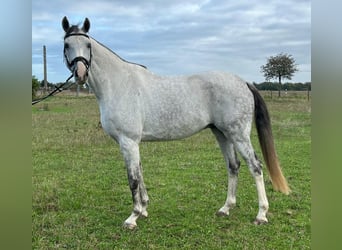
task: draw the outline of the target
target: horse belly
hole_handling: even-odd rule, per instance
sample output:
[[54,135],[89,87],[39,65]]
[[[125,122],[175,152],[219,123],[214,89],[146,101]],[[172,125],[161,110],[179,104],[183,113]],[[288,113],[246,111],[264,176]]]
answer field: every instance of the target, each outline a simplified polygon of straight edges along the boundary
[[174,103],[171,108],[161,108],[151,113],[146,119],[144,124],[142,136],[142,140],[146,141],[165,140],[171,140],[182,139],[190,136],[200,131],[208,126],[210,122],[210,117],[208,111],[202,105],[202,107],[192,104],[188,105],[178,106]]

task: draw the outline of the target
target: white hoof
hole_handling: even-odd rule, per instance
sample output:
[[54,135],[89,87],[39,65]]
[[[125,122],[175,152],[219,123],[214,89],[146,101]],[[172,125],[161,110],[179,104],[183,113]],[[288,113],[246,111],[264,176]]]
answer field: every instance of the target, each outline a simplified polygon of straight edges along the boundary
[[137,229],[137,224],[130,223],[128,222],[124,222],[123,226],[125,229],[134,230],[136,227]]
[[148,217],[148,212],[147,211],[143,211],[140,215],[141,218],[144,219]]
[[252,222],[256,225],[261,225],[269,223],[268,222],[267,218],[259,219],[258,218],[254,220],[256,221]]
[[229,216],[229,210],[225,209],[226,208],[222,208],[216,212],[216,215],[220,217],[224,217]]

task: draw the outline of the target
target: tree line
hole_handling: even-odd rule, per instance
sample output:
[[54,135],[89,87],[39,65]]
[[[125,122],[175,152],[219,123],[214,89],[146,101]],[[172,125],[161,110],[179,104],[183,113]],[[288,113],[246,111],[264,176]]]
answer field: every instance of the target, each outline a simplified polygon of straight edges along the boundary
[[[306,82],[304,83],[285,83],[280,85],[280,90],[285,91],[311,91],[311,82]],[[253,82],[253,83],[258,90],[265,90],[278,91],[279,89],[279,83],[277,82],[267,82],[257,83]]]

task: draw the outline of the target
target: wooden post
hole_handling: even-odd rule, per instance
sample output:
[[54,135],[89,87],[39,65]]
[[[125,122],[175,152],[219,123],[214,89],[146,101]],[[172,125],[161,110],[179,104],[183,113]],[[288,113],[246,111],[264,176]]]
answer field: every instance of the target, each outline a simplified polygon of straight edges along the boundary
[[278,98],[282,97],[281,96],[281,86],[282,88],[281,81],[281,75],[279,75],[279,80],[278,93]]
[[46,47],[44,44],[43,49],[43,53],[44,69],[44,93],[47,93],[47,72],[46,57]]
[[80,86],[81,85],[77,84],[76,93],[76,97],[79,97],[80,90]]

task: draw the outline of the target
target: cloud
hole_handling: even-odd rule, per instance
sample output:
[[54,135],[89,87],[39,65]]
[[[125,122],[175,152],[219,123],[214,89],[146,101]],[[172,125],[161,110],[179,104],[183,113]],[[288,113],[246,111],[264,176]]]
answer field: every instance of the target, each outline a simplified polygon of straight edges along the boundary
[[[120,0],[108,1],[104,0],[79,2],[62,0],[58,1],[48,1],[34,0],[32,8],[32,36],[33,62],[37,55],[35,51],[45,43],[48,47],[49,53],[61,57],[50,62],[59,74],[64,77],[66,72],[62,57],[62,45],[63,32],[61,26],[61,18],[66,15],[73,24],[82,23],[85,17],[89,17],[91,24],[90,34],[126,59],[147,65],[154,73],[171,75],[180,74],[188,74],[204,70],[228,70],[240,75],[248,81],[263,81],[260,66],[266,62],[266,58],[277,53],[284,52],[292,54],[300,65],[310,65],[311,55],[311,18],[310,14],[311,10],[310,1],[277,1],[269,0],[249,1],[245,0],[235,1],[218,0],[160,1],[140,1],[136,0],[128,1]],[[306,73],[298,73],[296,78],[302,81],[310,81],[311,77],[307,66],[305,66]]]

